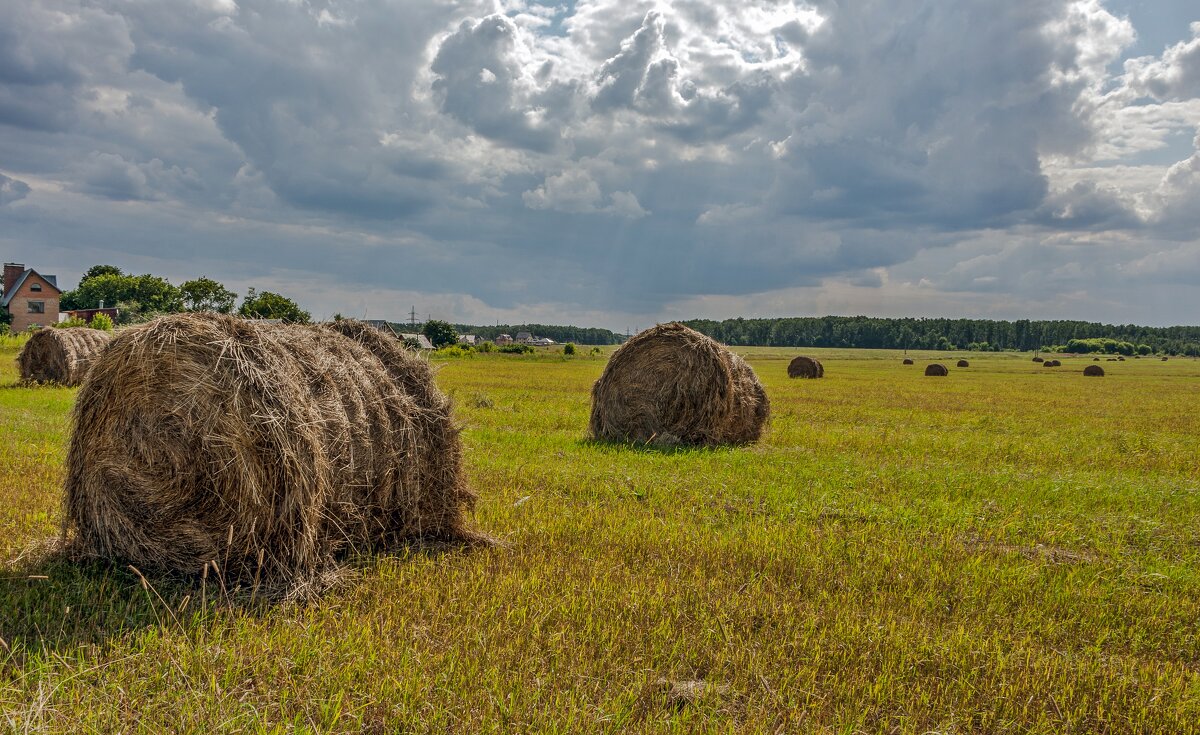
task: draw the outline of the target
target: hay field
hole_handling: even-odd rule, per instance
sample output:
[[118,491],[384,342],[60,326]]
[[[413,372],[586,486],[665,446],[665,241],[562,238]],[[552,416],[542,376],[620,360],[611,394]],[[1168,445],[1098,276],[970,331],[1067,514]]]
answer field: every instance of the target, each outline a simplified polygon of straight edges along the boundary
[[[1061,368],[1045,369],[1025,355],[967,355],[972,365],[936,379],[922,376],[930,360],[954,365],[959,354],[915,355],[916,365],[902,366],[899,352],[803,350],[825,364],[824,380],[788,380],[789,350],[743,349],[772,400],[772,424],[760,445],[738,449],[662,451],[585,443],[590,390],[604,359],[494,355],[452,361],[437,378],[459,407],[479,527],[508,541],[508,548],[442,553],[430,548],[360,562],[361,578],[309,607],[269,606],[223,595],[217,579],[193,588],[115,568],[44,565],[4,570],[0,593],[0,730],[60,732],[830,732],[1189,732],[1200,722],[1200,362],[1182,359],[1105,363],[1105,378],[1082,377],[1090,358],[1065,358]],[[0,551],[6,558],[56,530],[71,389],[0,387]],[[0,347],[0,386],[13,384],[15,347]]]

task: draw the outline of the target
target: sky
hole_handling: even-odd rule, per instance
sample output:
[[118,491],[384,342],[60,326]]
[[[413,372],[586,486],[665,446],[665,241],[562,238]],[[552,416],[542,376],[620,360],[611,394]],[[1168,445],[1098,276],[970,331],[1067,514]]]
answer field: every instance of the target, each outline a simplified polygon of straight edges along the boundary
[[181,281],[208,275],[243,295],[248,287],[288,294],[316,316],[406,319],[408,311],[460,323],[567,323],[627,330],[677,318],[844,315],[1067,319],[1159,325],[1200,323],[1200,7],[1192,0],[813,0],[577,0],[561,3],[518,0],[12,0],[0,4],[0,257],[57,275],[66,288],[98,262]]

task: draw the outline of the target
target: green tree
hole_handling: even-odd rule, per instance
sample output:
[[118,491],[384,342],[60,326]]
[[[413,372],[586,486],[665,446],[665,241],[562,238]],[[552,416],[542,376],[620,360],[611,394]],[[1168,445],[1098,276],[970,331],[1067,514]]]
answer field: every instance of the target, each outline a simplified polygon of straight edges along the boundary
[[237,298],[237,294],[225,288],[221,283],[207,277],[202,277],[185,282],[179,287],[182,295],[184,306],[187,311],[208,311],[228,314],[232,312]]
[[573,342],[569,342],[564,345],[563,350],[563,354],[568,356],[576,354],[576,346]]
[[120,276],[124,275],[123,271],[118,267],[111,265],[98,264],[89,268],[80,279],[81,284],[86,281],[98,276],[107,275],[111,275]]
[[451,323],[439,320],[429,320],[423,326],[422,333],[428,338],[435,348],[439,348],[457,343],[458,334]]
[[269,291],[257,292],[254,288],[250,288],[239,310],[240,315],[247,318],[280,319],[286,322],[303,324],[311,321],[311,316],[308,312],[304,311],[293,301],[279,294]]
[[[181,311],[183,307],[182,295],[179,289],[162,278],[148,274],[133,276],[105,273],[85,279],[75,290],[64,293],[60,305],[64,310],[99,308],[102,301],[105,307],[119,306],[129,313],[130,318],[158,313],[171,313]],[[127,315],[121,314],[124,321]]]

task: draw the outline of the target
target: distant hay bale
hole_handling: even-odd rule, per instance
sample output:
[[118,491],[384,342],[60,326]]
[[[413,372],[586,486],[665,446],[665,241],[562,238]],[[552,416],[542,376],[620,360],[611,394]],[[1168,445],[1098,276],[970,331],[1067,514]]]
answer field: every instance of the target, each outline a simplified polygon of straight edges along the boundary
[[1164,356],[1161,359],[1161,361],[1168,361],[1168,357]]
[[924,373],[925,376],[948,376],[948,368],[944,365],[937,363],[932,363],[927,366]]
[[814,358],[803,356],[798,356],[791,361],[788,367],[788,376],[791,378],[822,378],[824,374],[823,366],[819,361]]
[[1083,374],[1086,376],[1099,376],[1101,377],[1105,375],[1103,368],[1098,365],[1092,365],[1085,367]]
[[1093,361],[1096,362],[1100,361],[1101,358],[1097,357],[1095,357],[1094,356]]
[[1125,357],[1121,356],[1120,356],[1116,359],[1119,361],[1125,361]]
[[744,360],[706,336],[678,323],[667,323],[641,332],[615,351],[593,389],[589,434],[595,440],[646,443],[662,446],[681,445],[706,446],[749,443],[758,440],[770,415],[770,403],[754,372]]
[[1047,361],[1043,362],[1043,367],[1047,368],[1051,368],[1056,367],[1056,362],[1052,360],[1051,361]]
[[1060,360],[1056,359],[1050,361],[1051,365],[1054,367],[1060,367],[1062,364]]
[[957,362],[956,367],[961,368],[965,368],[969,367],[969,363],[966,359],[961,359]]
[[1115,358],[1107,358],[1106,361],[1113,362],[1118,360]]
[[348,553],[393,547],[408,539],[483,540],[468,528],[464,513],[475,501],[461,469],[462,448],[448,398],[435,386],[430,364],[375,330],[350,320],[327,326],[268,324],[214,314],[183,314],[164,317],[121,333],[95,363],[76,400],[65,487],[65,525],[69,544],[81,555],[120,559],[143,568],[199,572],[215,561],[225,579],[250,580],[298,595],[336,567],[337,561]]
[[83,327],[38,329],[28,340],[16,359],[22,381],[42,383],[56,383],[67,386],[76,386],[81,383],[94,359],[110,341],[112,336],[109,332]]
[[913,360],[909,358],[905,358],[903,361],[904,366],[905,365],[913,365],[914,361]]
[[1039,356],[1032,357],[1032,361],[1036,363],[1044,363],[1044,358],[1043,358]]

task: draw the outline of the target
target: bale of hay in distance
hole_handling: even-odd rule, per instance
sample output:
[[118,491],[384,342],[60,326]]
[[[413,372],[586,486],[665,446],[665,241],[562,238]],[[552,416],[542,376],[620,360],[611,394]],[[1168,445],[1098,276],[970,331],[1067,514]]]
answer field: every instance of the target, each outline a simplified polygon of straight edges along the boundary
[[789,363],[788,370],[788,376],[791,378],[822,378],[824,374],[823,366],[819,361],[814,358],[803,356],[798,356]]
[[332,326],[271,325],[214,314],[179,314],[131,328],[114,339],[93,366],[76,400],[65,487],[65,532],[75,553],[123,560],[143,568],[200,572],[216,562],[224,579],[255,580],[282,591],[301,592],[335,568],[338,559],[351,552],[388,548],[411,538],[483,540],[468,528],[463,514],[475,501],[461,469],[462,448],[447,398],[434,386],[432,367],[414,354],[353,321]]
[[933,363],[928,365],[923,375],[930,376],[948,376],[948,370],[944,365],[937,363]]
[[1094,357],[1093,360],[1095,362],[1101,361],[1099,357]]
[[1168,361],[1168,357],[1167,356],[1163,356],[1161,359],[1161,361]]
[[905,358],[903,361],[904,366],[905,365],[913,365],[914,361],[913,360],[909,358]]
[[1036,363],[1044,363],[1044,358],[1043,358],[1039,356],[1032,357],[1032,361]]
[[961,359],[957,362],[956,366],[960,368],[965,368],[969,367],[969,363],[966,359]]
[[1102,367],[1098,365],[1091,365],[1086,367],[1082,373],[1086,376],[1104,376],[1104,371]]
[[21,379],[28,382],[57,383],[68,386],[76,386],[80,384],[95,358],[111,340],[112,336],[109,332],[83,327],[66,328],[45,328],[37,330],[25,344],[17,358]]
[[769,401],[754,372],[744,360],[706,336],[678,323],[667,323],[641,332],[616,350],[592,390],[592,410],[589,425],[590,436],[596,440],[674,445],[709,446],[755,442],[761,435],[770,414]]
[[1043,367],[1048,368],[1052,368],[1057,366],[1055,361],[1051,360],[1052,361],[1047,361],[1043,362]]

